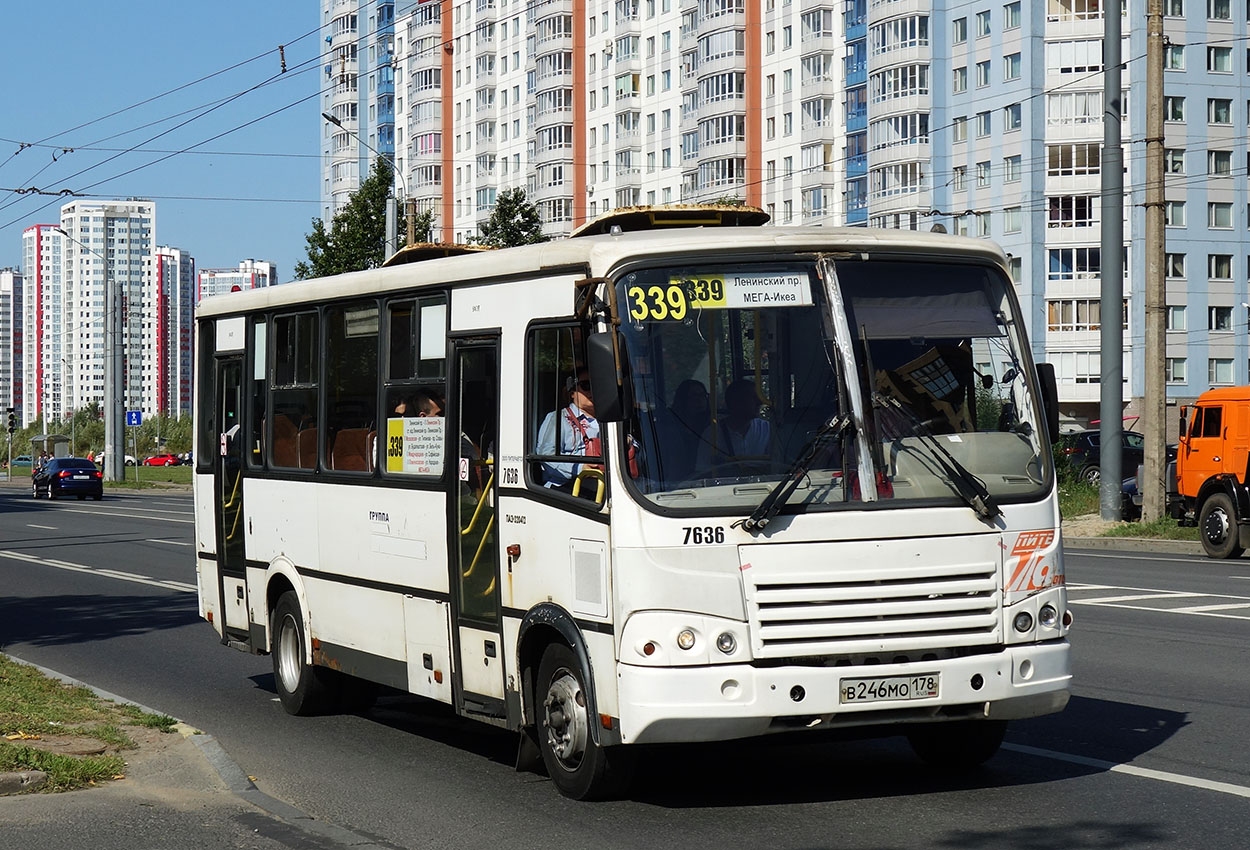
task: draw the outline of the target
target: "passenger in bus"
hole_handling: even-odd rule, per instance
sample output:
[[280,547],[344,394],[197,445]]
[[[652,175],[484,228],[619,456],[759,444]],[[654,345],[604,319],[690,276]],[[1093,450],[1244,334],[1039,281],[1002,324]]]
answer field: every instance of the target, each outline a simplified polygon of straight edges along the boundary
[[[594,406],[588,374],[585,370],[579,370],[576,378],[570,377],[566,379],[563,396],[566,402],[561,409],[547,414],[539,429],[535,452],[540,455],[600,455],[598,444],[600,426],[594,415]],[[571,492],[573,483],[584,464],[543,461],[541,465],[545,487]]]
[[662,463],[657,471],[665,482],[676,483],[687,480],[693,471],[701,438],[710,421],[709,394],[703,383],[694,379],[688,379],[681,382],[676,388],[671,406],[657,417],[657,427]]
[[770,457],[771,425],[759,416],[759,400],[754,382],[748,379],[740,379],[730,383],[725,392],[726,416],[707,428],[702,435],[698,450],[697,469],[707,469],[739,461],[766,460]]

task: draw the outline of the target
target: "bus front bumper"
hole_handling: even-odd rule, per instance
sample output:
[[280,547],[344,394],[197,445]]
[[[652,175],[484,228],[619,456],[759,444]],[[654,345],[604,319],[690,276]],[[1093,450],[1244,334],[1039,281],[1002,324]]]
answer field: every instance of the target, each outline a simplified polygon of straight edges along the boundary
[[[757,667],[744,664],[695,667],[652,668],[625,664],[618,665],[621,742],[625,743],[664,743],[727,740],[805,728],[827,728],[912,723],[978,718],[1011,720],[1062,711],[1068,701],[1071,676],[1068,641],[1008,647],[994,653],[940,661],[849,667],[797,666]],[[843,702],[843,689],[853,682],[891,681],[938,674],[937,696]]]

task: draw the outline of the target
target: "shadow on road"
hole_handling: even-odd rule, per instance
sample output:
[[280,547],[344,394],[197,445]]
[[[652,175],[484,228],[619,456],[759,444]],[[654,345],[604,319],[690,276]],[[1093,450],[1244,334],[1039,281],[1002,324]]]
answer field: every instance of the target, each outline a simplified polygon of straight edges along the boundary
[[82,643],[181,627],[199,622],[196,599],[193,594],[179,593],[152,595],[71,595],[24,597],[0,596],[0,647],[20,642],[40,646]]

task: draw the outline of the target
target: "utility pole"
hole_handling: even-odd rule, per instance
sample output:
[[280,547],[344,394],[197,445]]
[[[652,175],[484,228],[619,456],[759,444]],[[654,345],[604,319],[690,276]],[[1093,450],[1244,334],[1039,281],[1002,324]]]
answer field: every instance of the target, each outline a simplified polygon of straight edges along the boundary
[[1104,68],[1104,142],[1101,160],[1101,251],[1100,255],[1101,303],[1100,346],[1101,350],[1100,403],[1100,515],[1103,520],[1121,520],[1122,482],[1123,351],[1123,160],[1121,134],[1122,114],[1121,22],[1119,2],[1104,12],[1103,64]]
[[1163,70],[1164,50],[1162,0],[1147,0],[1147,71],[1145,233],[1145,336],[1144,369],[1145,394],[1143,415],[1145,443],[1142,480],[1137,483],[1142,497],[1142,522],[1148,522],[1162,518],[1166,504],[1166,469],[1165,276],[1164,174]]

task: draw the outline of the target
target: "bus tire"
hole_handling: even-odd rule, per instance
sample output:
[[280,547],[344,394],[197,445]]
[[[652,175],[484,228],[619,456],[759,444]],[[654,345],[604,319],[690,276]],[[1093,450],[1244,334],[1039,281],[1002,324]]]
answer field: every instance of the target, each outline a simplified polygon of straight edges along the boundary
[[914,728],[907,733],[908,740],[914,751],[924,762],[934,767],[953,772],[964,772],[974,769],[995,755],[1000,748],[1007,726],[1007,720],[963,720],[928,724]]
[[330,671],[311,665],[305,661],[307,641],[298,600],[293,590],[280,595],[271,615],[272,655],[275,686],[282,705],[290,715],[306,716],[324,713],[333,706],[335,694],[329,683]]
[[582,670],[576,654],[563,643],[553,643],[544,651],[538,669],[536,688],[539,749],[549,776],[562,795],[577,800],[608,799],[625,791],[632,776],[633,752],[624,746],[602,747],[594,742],[590,725],[592,720],[585,693],[586,671]]
[[1244,550],[1238,545],[1239,537],[1236,515],[1232,501],[1225,492],[1217,492],[1210,495],[1205,501],[1202,506],[1198,523],[1201,541],[1205,552],[1211,558],[1226,559],[1239,557]]

